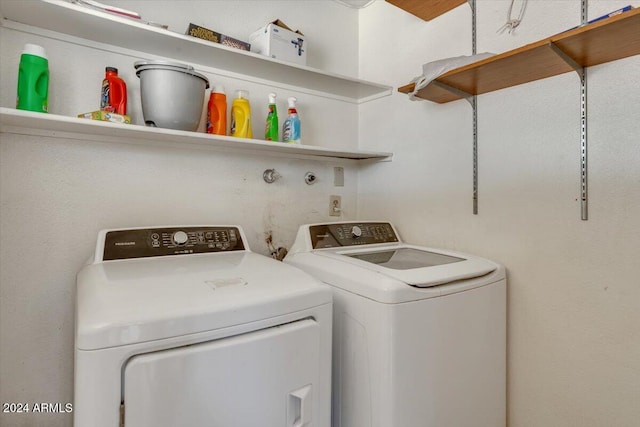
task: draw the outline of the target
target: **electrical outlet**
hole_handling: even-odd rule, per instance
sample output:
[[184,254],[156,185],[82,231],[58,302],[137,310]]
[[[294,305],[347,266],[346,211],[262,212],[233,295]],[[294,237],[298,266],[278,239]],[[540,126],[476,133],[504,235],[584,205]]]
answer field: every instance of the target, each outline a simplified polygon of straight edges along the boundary
[[329,216],[341,216],[342,212],[341,200],[341,196],[335,195],[331,195],[330,197],[329,210]]

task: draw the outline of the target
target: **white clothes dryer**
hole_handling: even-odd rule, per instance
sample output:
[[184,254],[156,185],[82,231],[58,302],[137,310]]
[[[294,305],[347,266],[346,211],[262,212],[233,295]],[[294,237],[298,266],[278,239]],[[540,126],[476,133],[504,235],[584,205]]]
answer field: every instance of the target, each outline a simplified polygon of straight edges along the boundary
[[242,228],[235,226],[195,226],[100,231],[94,259],[77,274],[74,423],[76,427],[183,427],[330,426],[330,382],[332,297],[330,288],[298,269],[250,251]]
[[403,243],[391,223],[365,221],[305,225],[300,227],[295,243],[284,261],[305,270],[333,287],[333,427],[504,427],[506,423],[506,286],[505,269],[496,263],[475,256]]

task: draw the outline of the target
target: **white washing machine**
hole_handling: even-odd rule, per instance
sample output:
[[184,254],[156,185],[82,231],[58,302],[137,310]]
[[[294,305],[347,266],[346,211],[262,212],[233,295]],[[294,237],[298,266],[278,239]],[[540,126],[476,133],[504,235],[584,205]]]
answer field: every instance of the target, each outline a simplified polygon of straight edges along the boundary
[[504,427],[506,423],[506,281],[504,268],[496,263],[475,256],[402,243],[392,224],[384,222],[344,222],[306,225],[300,227],[295,243],[284,261],[305,270],[334,288],[333,373],[333,427]]
[[102,231],[99,235],[95,257],[77,276],[74,427],[260,427],[265,426],[330,427],[331,324],[332,308],[331,289],[298,269],[250,251],[242,229],[236,226],[200,226]]

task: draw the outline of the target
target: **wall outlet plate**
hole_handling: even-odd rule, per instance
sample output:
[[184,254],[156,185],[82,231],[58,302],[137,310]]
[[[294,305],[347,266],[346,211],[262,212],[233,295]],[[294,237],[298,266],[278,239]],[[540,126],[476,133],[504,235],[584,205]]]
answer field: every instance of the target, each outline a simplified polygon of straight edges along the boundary
[[341,196],[336,195],[332,195],[330,196],[329,205],[329,216],[342,216]]
[[344,168],[342,167],[334,167],[334,186],[340,187],[344,186]]

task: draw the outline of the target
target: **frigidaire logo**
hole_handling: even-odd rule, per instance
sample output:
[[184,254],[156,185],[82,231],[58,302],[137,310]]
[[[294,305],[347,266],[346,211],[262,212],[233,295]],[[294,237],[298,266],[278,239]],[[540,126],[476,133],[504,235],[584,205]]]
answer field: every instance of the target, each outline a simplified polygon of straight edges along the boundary
[[115,246],[132,246],[136,244],[136,242],[115,242]]

